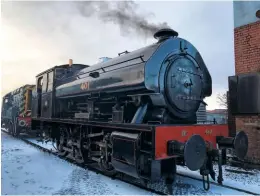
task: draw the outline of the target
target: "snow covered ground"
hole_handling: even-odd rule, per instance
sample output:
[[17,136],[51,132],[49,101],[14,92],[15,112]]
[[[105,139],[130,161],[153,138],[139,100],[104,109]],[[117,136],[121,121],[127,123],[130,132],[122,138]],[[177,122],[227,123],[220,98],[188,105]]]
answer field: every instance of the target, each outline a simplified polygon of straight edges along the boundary
[[[249,191],[254,193],[260,195],[260,171],[258,170],[250,170],[250,174],[242,173],[237,174],[226,170],[227,169],[242,171],[246,171],[242,169],[229,166],[223,166],[223,176],[224,182],[223,180],[223,185],[225,185],[241,189]],[[200,179],[201,179],[201,175],[200,175],[199,171],[190,171],[187,167],[177,166],[177,172],[180,174],[188,175],[195,178]],[[214,169],[216,173],[216,178],[218,175],[218,168],[215,164]],[[210,181],[212,181],[213,183],[213,181],[210,177]]]
[[29,145],[2,132],[2,176],[2,194],[20,194],[24,195],[33,194],[64,194],[68,195],[73,194],[103,194],[107,195],[116,194],[133,194],[152,195],[149,192],[123,182],[116,180],[112,180],[105,176],[86,170],[62,160],[52,155],[43,152]]
[[57,151],[55,148],[55,146],[53,142],[52,141],[46,142],[48,143],[41,141],[39,141],[39,139],[31,137],[27,135],[24,135],[23,138],[26,139],[26,140],[38,145],[39,146],[44,147],[42,148],[48,149],[55,152]]
[[[39,195],[48,194],[64,194],[68,195],[75,194],[99,194],[110,195],[114,194],[127,195],[153,195],[152,193],[123,182],[118,180],[113,180],[107,177],[79,167],[69,163],[54,156],[43,152],[33,147],[18,139],[16,139],[2,132],[1,136],[2,144],[2,171],[2,194],[24,194],[22,195],[35,194]],[[174,193],[179,195],[184,194],[207,195],[205,194],[224,195],[230,194],[235,195],[239,195],[244,193],[213,185],[209,191],[204,191],[201,182],[183,177],[178,176]],[[255,181],[255,178],[250,180]],[[49,147],[51,148],[50,142]]]

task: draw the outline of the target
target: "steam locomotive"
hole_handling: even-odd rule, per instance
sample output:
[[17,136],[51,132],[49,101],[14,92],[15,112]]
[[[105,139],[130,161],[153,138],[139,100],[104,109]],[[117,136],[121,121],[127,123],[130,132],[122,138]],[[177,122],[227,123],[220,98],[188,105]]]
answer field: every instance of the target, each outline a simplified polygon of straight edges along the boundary
[[[50,138],[54,141],[61,156],[69,156],[80,163],[91,162],[96,163],[106,174],[113,175],[120,173],[127,174],[144,182],[164,179],[167,184],[173,184],[176,171],[176,164],[185,164],[191,171],[199,170],[202,176],[211,176],[215,181],[215,175],[212,162],[217,158],[221,166],[225,150],[231,147],[242,160],[246,155],[248,146],[248,137],[242,130],[233,138],[229,137],[229,131],[227,125],[205,124],[196,124],[197,120],[196,113],[204,98],[212,95],[212,83],[210,74],[198,50],[188,41],[178,37],[178,33],[171,29],[161,29],[153,35],[158,41],[153,44],[135,51],[119,53],[118,57],[107,60],[91,66],[80,64],[73,64],[72,60],[68,64],[56,66],[41,73],[36,76],[36,87],[32,94],[32,129],[41,131],[46,139]],[[222,183],[222,175],[217,179]]]

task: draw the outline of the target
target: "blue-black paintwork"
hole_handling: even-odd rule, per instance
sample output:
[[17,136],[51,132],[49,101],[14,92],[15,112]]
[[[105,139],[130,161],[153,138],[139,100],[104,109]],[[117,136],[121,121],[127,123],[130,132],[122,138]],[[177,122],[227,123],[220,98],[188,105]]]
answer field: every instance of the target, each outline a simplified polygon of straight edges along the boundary
[[[73,76],[77,79],[56,86],[56,97],[61,98],[81,96],[88,96],[92,93],[124,93],[124,95],[130,95],[149,94],[154,105],[161,106],[168,108],[175,116],[181,114],[182,118],[186,118],[197,111],[199,105],[204,98],[211,95],[212,91],[212,86],[211,77],[198,50],[190,43],[181,38],[171,37],[169,38],[138,50],[125,54],[109,60],[83,69]],[[82,89],[80,84],[88,82],[88,89]],[[174,74],[178,76],[174,81],[170,81]],[[99,77],[91,77],[90,73],[96,73]],[[176,87],[172,87],[172,82],[177,83]],[[171,72],[172,76],[167,76],[168,72]],[[186,65],[181,62],[191,62]]]

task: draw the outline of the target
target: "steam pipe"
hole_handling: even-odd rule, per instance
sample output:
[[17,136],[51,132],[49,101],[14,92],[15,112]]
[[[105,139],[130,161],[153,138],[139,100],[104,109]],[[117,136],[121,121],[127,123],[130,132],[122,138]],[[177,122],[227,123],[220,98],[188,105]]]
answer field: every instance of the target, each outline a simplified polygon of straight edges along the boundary
[[145,105],[141,105],[137,110],[131,122],[131,123],[138,124],[142,123],[145,116],[147,112],[148,104],[143,104]]

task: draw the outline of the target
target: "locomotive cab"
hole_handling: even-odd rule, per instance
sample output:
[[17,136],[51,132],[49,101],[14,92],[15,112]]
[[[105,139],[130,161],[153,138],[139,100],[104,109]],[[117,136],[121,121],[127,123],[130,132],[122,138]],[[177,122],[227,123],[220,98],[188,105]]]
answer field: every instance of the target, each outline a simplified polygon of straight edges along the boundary
[[64,65],[56,66],[45,71],[41,73],[36,76],[36,91],[33,96],[32,100],[33,104],[32,115],[33,118],[45,118],[50,119],[56,116],[60,111],[59,109],[54,110],[54,106],[59,104],[55,98],[55,86],[59,85],[61,83],[67,82],[73,80],[75,80],[76,75],[75,74],[80,70],[86,67],[87,67],[87,65],[79,64],[72,64],[72,60],[70,60],[70,63]]
[[52,116],[52,107],[53,87],[53,70],[51,69],[44,73],[37,76],[36,91],[36,95],[35,93],[32,100],[33,102],[33,109],[32,116],[34,117],[38,117],[51,118]]

